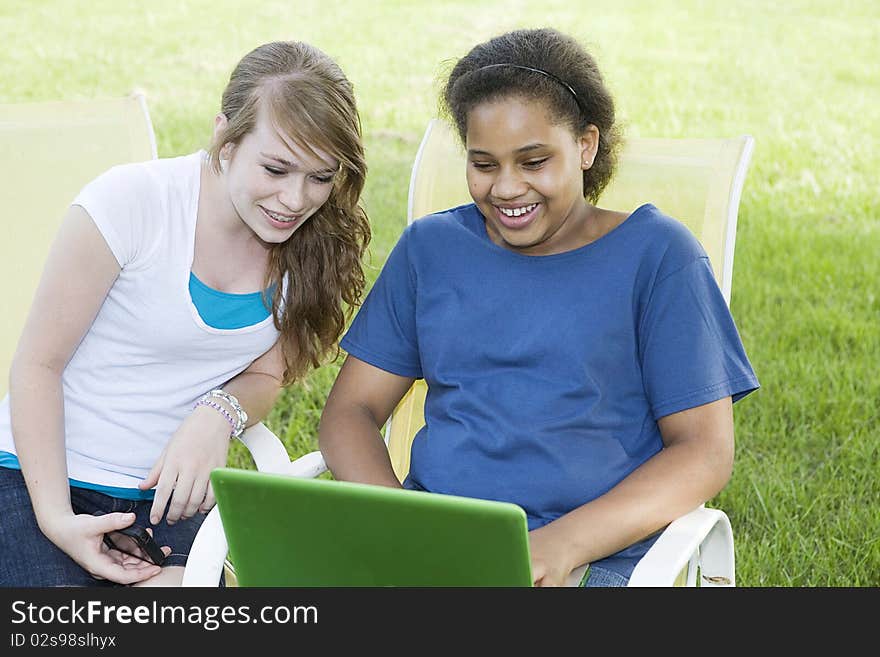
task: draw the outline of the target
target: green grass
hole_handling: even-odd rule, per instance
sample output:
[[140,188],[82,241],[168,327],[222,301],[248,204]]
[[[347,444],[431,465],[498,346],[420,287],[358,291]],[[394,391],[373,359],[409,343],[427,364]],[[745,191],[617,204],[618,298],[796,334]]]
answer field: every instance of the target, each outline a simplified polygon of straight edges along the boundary
[[[593,50],[614,92],[628,134],[635,136],[720,136],[750,133],[757,143],[740,210],[732,309],[763,388],[735,407],[738,452],[733,480],[709,505],[725,509],[735,530],[738,584],[762,586],[880,586],[880,485],[878,481],[880,326],[880,199],[876,192],[880,114],[880,44],[877,39],[880,7],[874,0],[709,3],[699,1],[531,2],[349,2],[227,2],[6,0],[0,6],[0,32],[6,36],[0,66],[0,102],[116,96],[141,87],[147,94],[161,156],[183,154],[206,144],[223,85],[236,59],[255,46],[272,39],[304,39],[332,54],[354,82],[362,114],[370,172],[364,199],[375,229],[368,276],[373,280],[404,223],[409,171],[425,122],[435,114],[437,83],[443,61],[460,56],[474,43],[512,27],[552,25],[579,37]],[[337,366],[330,364],[287,392],[267,420],[295,456],[315,448],[315,428]],[[233,463],[248,466],[248,456],[236,451]]]

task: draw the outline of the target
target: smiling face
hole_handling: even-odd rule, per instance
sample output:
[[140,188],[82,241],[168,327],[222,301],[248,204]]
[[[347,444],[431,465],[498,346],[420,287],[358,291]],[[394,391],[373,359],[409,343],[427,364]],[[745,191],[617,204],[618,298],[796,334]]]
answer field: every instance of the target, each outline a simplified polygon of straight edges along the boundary
[[471,195],[484,217],[488,235],[498,245],[526,255],[546,255],[568,251],[583,245],[583,229],[590,210],[583,196],[583,170],[592,165],[598,143],[598,132],[593,125],[583,136],[576,137],[568,126],[551,121],[543,103],[513,97],[478,104],[468,113],[466,139],[467,161],[467,179]]
[[[339,168],[339,161],[318,149],[308,149],[279,133],[269,115],[269,110],[261,106],[254,128],[235,145],[227,144],[221,151],[221,158],[228,158],[223,165],[223,174],[229,199],[240,220],[264,243],[280,243],[289,239],[294,232],[327,201],[333,189],[334,178]],[[221,130],[226,119],[220,116],[214,130]]]

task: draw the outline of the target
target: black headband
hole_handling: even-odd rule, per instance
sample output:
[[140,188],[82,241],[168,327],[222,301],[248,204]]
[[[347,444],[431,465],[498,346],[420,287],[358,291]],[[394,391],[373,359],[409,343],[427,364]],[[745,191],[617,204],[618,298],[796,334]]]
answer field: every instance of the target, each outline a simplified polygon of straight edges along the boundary
[[577,94],[573,88],[567,83],[558,77],[544,70],[517,64],[509,63],[498,63],[486,65],[474,70],[473,72],[500,67],[510,67],[537,73],[545,76],[553,80],[567,89],[573,96],[579,108],[581,108],[581,104]]

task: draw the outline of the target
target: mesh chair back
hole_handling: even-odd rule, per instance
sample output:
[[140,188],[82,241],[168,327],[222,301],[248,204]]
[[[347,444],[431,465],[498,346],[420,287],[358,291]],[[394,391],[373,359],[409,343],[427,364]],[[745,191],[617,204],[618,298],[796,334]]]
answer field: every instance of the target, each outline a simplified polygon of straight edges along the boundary
[[109,100],[0,104],[0,196],[3,200],[6,226],[0,254],[0,273],[4,288],[4,311],[0,317],[0,397],[7,392],[9,367],[53,237],[68,206],[82,187],[93,178],[116,164],[156,158],[156,147],[152,127],[143,95],[135,94],[128,97]]

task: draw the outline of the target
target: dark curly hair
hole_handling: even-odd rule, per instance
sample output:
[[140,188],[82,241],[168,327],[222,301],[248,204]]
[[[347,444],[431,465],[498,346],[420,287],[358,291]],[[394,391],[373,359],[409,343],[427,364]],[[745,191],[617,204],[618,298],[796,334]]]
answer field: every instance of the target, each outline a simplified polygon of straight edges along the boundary
[[294,238],[272,246],[266,287],[274,283],[272,310],[275,325],[279,332],[285,362],[284,385],[294,382],[311,367],[318,367],[331,352],[339,353],[337,341],[354,309],[359,304],[366,284],[361,261],[372,236],[367,214],[359,202],[367,170],[361,134],[361,125],[351,84],[335,61],[319,49],[304,42],[281,41],[264,44],[247,54],[236,66],[222,97],[221,110],[228,120],[225,128],[215,138],[208,152],[214,170],[220,171],[219,152],[226,142],[236,144],[255,127],[259,107],[265,104],[275,125],[311,155],[319,148],[341,162],[329,199],[296,233]]
[[[468,114],[476,105],[512,96],[545,103],[552,119],[569,126],[575,135],[581,135],[592,123],[599,131],[598,151],[592,166],[583,172],[583,196],[595,203],[614,173],[621,137],[619,128],[616,124],[614,102],[594,59],[575,39],[550,28],[513,30],[476,46],[466,55],[455,63],[445,83],[440,102],[441,112],[452,120],[463,143],[466,137]],[[532,72],[521,67],[539,69]]]

